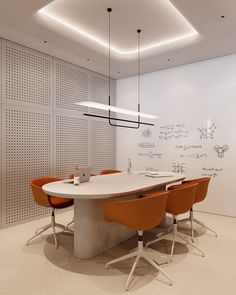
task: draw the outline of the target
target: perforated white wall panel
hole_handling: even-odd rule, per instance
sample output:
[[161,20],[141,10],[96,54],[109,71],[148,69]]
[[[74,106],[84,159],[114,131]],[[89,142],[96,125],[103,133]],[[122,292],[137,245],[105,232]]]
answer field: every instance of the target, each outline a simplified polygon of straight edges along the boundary
[[4,71],[3,80],[3,98],[6,103],[10,103],[21,106],[24,105],[35,106],[48,109],[52,107],[52,81],[52,58],[40,53],[4,40],[3,43],[3,73]]
[[93,145],[92,154],[92,163],[93,171],[98,173],[99,172],[104,169],[112,169],[116,168],[116,132],[115,128],[110,126],[107,121],[97,121],[93,120],[92,123],[92,147]]
[[[108,120],[104,120],[100,119],[96,120],[93,119],[91,124],[92,128],[92,163],[93,171],[97,173],[104,169],[114,169],[116,166],[116,131],[115,127],[110,127]],[[92,73],[90,77],[91,100],[94,101],[105,104],[108,104],[109,86],[109,82],[107,78],[98,74]],[[115,85],[114,81],[111,81],[111,90],[110,94],[111,98],[111,104],[115,106]],[[104,116],[108,116],[108,112],[100,110],[90,110],[92,113]],[[110,116],[115,116],[112,112]]]
[[52,144],[51,140],[52,136],[52,121],[50,113],[31,110],[25,110],[22,108],[6,107],[4,110],[4,128],[3,137],[5,148],[3,152],[3,165],[5,173],[3,181],[3,201],[4,207],[3,222],[3,226],[6,226],[34,218],[46,214],[49,210],[42,207],[37,206],[33,200],[31,191],[29,187],[29,180],[38,177],[52,175],[52,160],[51,158]]
[[82,111],[86,109],[75,105],[75,102],[86,101],[88,100],[89,90],[89,71],[86,70],[68,63],[62,62],[64,61],[55,60],[55,108],[61,111],[63,110],[79,111],[78,110]]
[[[0,38],[0,132],[3,132],[2,131],[2,41]],[[0,230],[2,227],[2,190],[1,188],[0,191]],[[0,140],[0,144],[1,148],[0,153],[0,167],[2,167],[2,155],[1,151],[2,149],[2,133],[1,133]],[[0,187],[2,188],[2,170],[0,170]]]
[[[90,77],[90,78],[91,100],[100,103],[104,104],[108,104],[109,90],[109,83],[108,78],[98,74],[93,73]],[[111,80],[111,90],[110,94],[111,98],[111,104],[114,106],[115,102],[114,81]],[[91,109],[91,113],[93,113],[104,116],[108,116],[108,111],[99,110]]]
[[[76,165],[81,166],[87,166],[92,164],[97,172],[106,168],[114,168],[116,156],[115,149],[115,129],[109,127],[108,122],[98,122],[92,127],[90,118],[81,115],[88,110],[77,106],[73,103],[90,99],[107,103],[108,87],[107,78],[82,68],[46,55],[6,40],[2,40],[2,50],[0,54],[1,101],[0,107],[2,120],[1,130],[2,134],[0,141],[2,158],[1,169],[1,204],[0,209],[2,222],[0,226],[5,227],[30,220],[49,213],[49,210],[39,206],[35,203],[28,184],[30,179],[47,176],[67,177],[69,173],[74,171]],[[112,98],[114,104],[114,81],[112,81]]]
[[83,167],[89,165],[89,125],[87,119],[83,119],[76,117],[61,115],[57,114],[55,117],[55,144],[56,176],[59,177],[68,177],[68,174],[74,172],[76,166]]

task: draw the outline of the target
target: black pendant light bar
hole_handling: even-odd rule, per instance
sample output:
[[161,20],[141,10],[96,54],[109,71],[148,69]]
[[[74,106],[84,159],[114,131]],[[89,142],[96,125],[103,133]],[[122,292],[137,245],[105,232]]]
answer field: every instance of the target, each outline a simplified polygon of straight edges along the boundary
[[[154,126],[154,124],[152,123],[148,123],[139,121],[139,122],[131,120],[121,119],[113,117],[107,116],[96,115],[92,114],[84,113],[83,115],[91,117],[95,117],[99,118],[108,119],[119,121],[127,122],[132,123],[139,123],[141,125],[145,125]],[[129,126],[123,126],[115,125],[118,127],[136,128],[137,127]]]
[[[110,126],[117,127],[129,128],[133,129],[137,129],[142,125],[154,126],[154,124],[152,123],[141,122],[140,119],[140,115],[138,115],[138,120],[129,120],[113,117],[111,117],[111,111],[109,108],[108,115],[109,116],[104,116],[86,113],[82,114],[86,116],[99,118],[108,119]],[[110,60],[111,54],[111,31],[110,14],[112,10],[111,8],[107,8],[107,12],[109,13],[109,61],[108,65],[109,83],[109,106],[111,106],[111,97],[110,93],[111,85],[110,68],[111,68],[110,64],[111,64]],[[139,29],[137,30],[138,36],[138,112],[140,112],[140,36],[141,30]],[[129,123],[138,124],[135,126],[123,125],[119,124],[115,124],[111,121],[120,121]]]

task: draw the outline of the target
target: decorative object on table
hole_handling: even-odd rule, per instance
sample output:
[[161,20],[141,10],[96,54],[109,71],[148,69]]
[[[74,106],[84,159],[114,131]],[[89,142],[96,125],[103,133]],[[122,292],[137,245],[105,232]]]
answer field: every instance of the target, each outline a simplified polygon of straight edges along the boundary
[[127,173],[130,174],[132,169],[131,159],[129,158],[128,160]]
[[79,177],[79,168],[76,166],[74,174],[74,185],[79,185],[80,182]]

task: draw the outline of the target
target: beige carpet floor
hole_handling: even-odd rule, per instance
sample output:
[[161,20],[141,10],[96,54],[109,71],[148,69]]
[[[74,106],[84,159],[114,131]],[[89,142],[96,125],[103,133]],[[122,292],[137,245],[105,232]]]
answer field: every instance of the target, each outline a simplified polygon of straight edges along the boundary
[[[104,268],[105,262],[125,254],[136,246],[136,238],[131,239],[90,260],[81,260],[73,256],[73,236],[68,233],[62,233],[58,235],[60,245],[57,251],[54,247],[51,233],[46,234],[32,242],[28,247],[24,242],[33,234],[36,228],[44,225],[49,221],[49,217],[1,230],[0,235],[0,295],[90,295],[115,294],[172,295],[236,295],[236,219],[203,213],[195,212],[195,216],[218,232],[219,237],[215,238],[213,234],[197,226],[195,227],[196,244],[204,250],[206,255],[204,258],[193,248],[180,242],[176,244],[174,259],[172,263],[166,264],[164,258],[170,250],[171,242],[164,240],[152,246],[149,251],[163,267],[173,280],[174,285],[170,286],[165,283],[165,278],[144,261],[141,261],[137,268],[131,288],[128,292],[123,289],[133,260],[128,260],[113,266],[106,270]],[[57,221],[66,224],[72,219],[72,212],[57,214]],[[152,240],[159,229],[155,229],[145,234],[145,241]],[[182,230],[187,233],[187,225],[183,223]]]

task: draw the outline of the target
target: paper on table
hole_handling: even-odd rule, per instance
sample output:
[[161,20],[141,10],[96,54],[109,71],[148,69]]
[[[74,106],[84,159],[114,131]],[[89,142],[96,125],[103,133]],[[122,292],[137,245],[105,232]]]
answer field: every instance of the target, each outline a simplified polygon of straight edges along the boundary
[[173,177],[173,175],[153,175],[147,174],[144,176],[155,178],[168,177]]
[[169,172],[163,172],[159,171],[161,172],[156,172],[146,173],[145,176],[156,178],[161,177],[172,177],[174,176],[173,173]]

